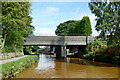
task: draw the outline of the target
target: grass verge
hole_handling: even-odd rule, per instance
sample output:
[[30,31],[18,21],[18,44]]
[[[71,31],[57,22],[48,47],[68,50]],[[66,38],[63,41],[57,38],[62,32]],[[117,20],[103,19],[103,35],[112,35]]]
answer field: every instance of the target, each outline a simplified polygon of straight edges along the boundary
[[37,61],[38,63],[38,55],[32,55],[28,56],[24,58],[20,59],[16,61],[14,61],[0,65],[0,68],[2,65],[2,69],[0,73],[2,73],[2,78],[10,78],[14,76],[18,73],[22,71],[26,68],[30,67],[31,65],[36,63]]

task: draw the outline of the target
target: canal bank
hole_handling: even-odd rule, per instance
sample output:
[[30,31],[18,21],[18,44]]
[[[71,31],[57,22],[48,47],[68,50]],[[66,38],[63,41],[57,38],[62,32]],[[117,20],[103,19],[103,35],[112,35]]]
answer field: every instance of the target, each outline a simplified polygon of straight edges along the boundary
[[33,65],[30,67],[24,70],[20,73],[19,73],[13,78],[116,78],[120,77],[119,75],[120,73],[120,67],[119,67],[116,65],[107,63],[92,61],[82,59],[78,58],[71,58],[61,59],[57,59],[53,56],[46,55],[44,54],[40,54],[39,57],[39,62],[37,64]]
[[12,61],[10,62],[8,61],[3,64],[0,65],[1,68],[2,66],[1,74],[2,72],[2,78],[11,78],[25,69],[31,66],[31,65],[36,63],[37,61],[38,63],[38,55],[29,55],[31,56],[26,56],[21,58],[20,60],[20,58]]

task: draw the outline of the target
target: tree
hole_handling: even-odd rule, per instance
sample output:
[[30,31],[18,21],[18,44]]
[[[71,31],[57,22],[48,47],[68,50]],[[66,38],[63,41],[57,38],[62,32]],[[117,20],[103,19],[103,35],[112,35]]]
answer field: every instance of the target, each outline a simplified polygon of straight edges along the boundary
[[73,20],[68,20],[70,21],[67,21],[63,23],[61,23],[58,25],[56,30],[55,33],[60,36],[71,35],[73,34],[73,29],[75,26],[77,21]]
[[6,46],[10,47],[13,46],[18,49],[23,47],[22,46],[22,45],[24,41],[24,37],[27,37],[33,32],[34,26],[31,25],[32,21],[32,19],[30,15],[31,10],[30,8],[31,4],[28,2],[3,2],[2,5],[2,27],[3,31],[2,29],[3,36],[2,34],[3,38],[3,44],[2,49],[5,45]]
[[92,30],[90,20],[88,16],[84,16],[81,21],[77,21],[79,22],[77,23],[74,29],[74,34],[77,34],[86,36],[90,36],[92,34]]
[[69,36],[71,35],[76,36],[82,36],[80,35],[89,36],[92,34],[92,30],[90,20],[88,16],[85,16],[81,19],[83,20],[70,20],[65,22],[58,25],[56,30],[55,33],[59,36],[63,35],[64,36]]
[[96,19],[97,23],[95,27],[97,31],[101,31],[100,36],[102,37],[106,37],[104,36],[109,35],[109,41],[112,36],[112,40],[114,39],[118,40],[119,38],[120,33],[119,35],[120,29],[120,2],[116,2],[112,1],[114,2],[110,1],[109,2],[105,1],[103,2],[90,2],[89,5],[90,8],[92,13],[96,15],[94,16],[98,16],[97,17]]

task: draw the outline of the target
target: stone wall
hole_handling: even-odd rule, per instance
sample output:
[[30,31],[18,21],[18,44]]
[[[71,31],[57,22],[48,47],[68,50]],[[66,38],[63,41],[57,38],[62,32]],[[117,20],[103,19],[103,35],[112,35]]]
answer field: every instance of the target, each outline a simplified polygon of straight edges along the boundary
[[16,52],[18,53],[13,52],[11,53],[0,53],[0,57],[1,55],[0,59],[7,59],[16,57],[24,55],[24,53],[22,52]]

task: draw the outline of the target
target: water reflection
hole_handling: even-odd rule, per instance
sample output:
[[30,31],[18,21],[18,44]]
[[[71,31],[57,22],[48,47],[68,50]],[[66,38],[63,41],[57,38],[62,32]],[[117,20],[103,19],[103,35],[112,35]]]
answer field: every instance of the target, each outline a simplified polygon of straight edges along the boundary
[[55,66],[54,59],[56,58],[50,58],[50,56],[47,56],[43,54],[41,54],[39,58],[39,62],[37,68],[35,69],[40,70],[46,70],[50,69],[55,68]]
[[42,54],[41,54],[39,59],[39,63],[30,67],[30,68],[25,69],[24,71],[18,74],[17,74],[15,78],[118,78],[119,72],[118,68],[116,65],[105,63],[99,62],[95,62],[91,61],[78,58],[73,58],[59,59],[55,59],[55,57],[52,57],[48,55]]

